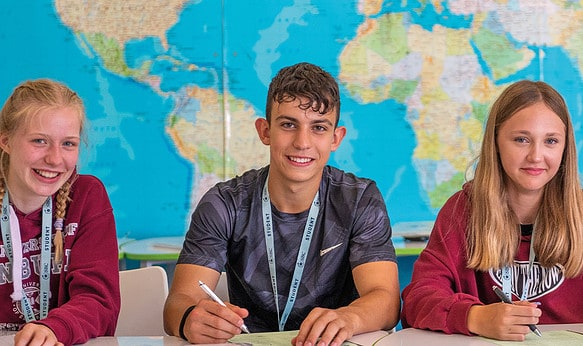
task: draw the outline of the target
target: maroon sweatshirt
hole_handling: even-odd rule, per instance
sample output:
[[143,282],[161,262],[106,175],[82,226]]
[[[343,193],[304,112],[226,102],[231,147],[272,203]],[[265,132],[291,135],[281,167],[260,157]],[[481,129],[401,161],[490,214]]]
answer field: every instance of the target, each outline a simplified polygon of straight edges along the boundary
[[[46,318],[37,322],[45,325],[53,330],[58,340],[66,345],[86,342],[89,338],[114,334],[120,307],[118,250],[115,225],[112,208],[106,191],[102,183],[95,177],[87,175],[79,175],[71,189],[71,200],[64,222],[64,255],[62,265],[57,265],[52,261],[50,309]],[[42,218],[40,209],[27,215],[15,209],[20,225],[23,248],[23,287],[28,299],[34,302],[33,308],[38,317],[39,308],[41,235]],[[6,256],[4,245],[0,245],[0,329],[18,329],[25,322],[20,302],[14,302],[9,295],[13,292],[12,273],[11,266]],[[57,207],[53,198],[53,210]]]
[[[469,184],[466,184],[463,190],[456,193],[445,203],[438,215],[427,246],[415,262],[411,282],[402,292],[403,308],[401,317],[403,327],[412,327],[440,331],[448,333],[470,334],[467,325],[467,316],[471,305],[496,303],[500,301],[491,288],[494,284],[502,288],[501,270],[476,271],[465,268],[467,261],[465,240],[468,218],[468,202]],[[527,291],[526,300],[540,302],[541,313],[540,324],[569,323],[583,323],[583,299],[579,299],[583,293],[583,275],[573,279],[566,279],[558,266],[543,268],[536,260],[529,271],[528,260],[531,235],[523,235],[513,268],[512,292],[518,296],[522,295],[526,280],[530,277],[532,282]]]

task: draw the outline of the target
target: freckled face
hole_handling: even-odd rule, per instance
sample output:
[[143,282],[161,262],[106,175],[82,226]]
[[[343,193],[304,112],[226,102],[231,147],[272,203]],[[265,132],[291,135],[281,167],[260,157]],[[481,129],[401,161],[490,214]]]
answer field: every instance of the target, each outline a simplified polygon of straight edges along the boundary
[[52,108],[43,110],[36,115],[35,121],[31,122],[30,126],[21,126],[11,138],[4,137],[0,139],[0,144],[9,156],[9,167],[7,181],[12,200],[28,206],[35,205],[41,206],[45,199],[55,193],[70,177],[74,171],[78,159],[80,139],[81,119],[76,109],[72,108]]
[[310,109],[304,110],[299,108],[300,100],[278,104],[274,102],[271,117],[271,124],[268,124],[266,119],[257,119],[256,126],[259,136],[263,143],[270,146],[270,179],[285,184],[295,184],[300,183],[319,184],[323,168],[327,163],[331,153],[338,148],[346,132],[344,127],[334,127],[337,115],[335,109],[323,115]]
[[565,126],[557,114],[547,107],[542,101],[523,109],[516,113],[500,126],[496,140],[500,158],[504,170],[508,178],[509,192],[518,194],[541,195],[544,187],[557,173],[561,163],[566,143],[566,131]]

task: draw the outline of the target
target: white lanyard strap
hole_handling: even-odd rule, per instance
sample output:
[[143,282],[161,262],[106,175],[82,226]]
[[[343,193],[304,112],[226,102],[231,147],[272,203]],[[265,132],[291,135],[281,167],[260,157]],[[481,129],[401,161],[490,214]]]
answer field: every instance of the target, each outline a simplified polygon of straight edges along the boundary
[[[533,232],[532,230],[529,248],[529,260],[528,269],[526,275],[526,279],[520,298],[521,301],[527,300],[528,292],[532,283],[532,271],[535,258],[534,245],[534,239],[535,227],[533,227]],[[506,266],[502,268],[502,289],[505,295],[510,299],[512,299],[512,282],[513,272],[511,266]]]
[[[4,245],[8,259],[13,264],[13,282],[15,286],[15,292],[13,296],[20,299],[22,307],[26,322],[37,320],[30,302],[27,298],[22,289],[22,255],[21,251],[22,247],[22,243],[19,236],[20,234],[19,224],[13,209],[9,204],[9,197],[7,191],[3,197],[2,208],[2,216],[0,224]],[[51,237],[52,229],[51,225],[52,217],[52,198],[48,197],[42,208],[41,263],[40,290],[40,312],[39,319],[45,318],[48,314],[50,294],[51,251],[52,241]]]
[[320,207],[319,196],[319,190],[316,194],[310,208],[307,221],[304,230],[291,283],[287,302],[281,318],[279,308],[277,284],[275,254],[273,227],[273,222],[271,208],[271,204],[268,189],[268,177],[263,188],[262,199],[262,207],[264,230],[268,261],[272,287],[278,319],[279,331],[283,331],[288,318],[296,299],[303,272],[313,233]]

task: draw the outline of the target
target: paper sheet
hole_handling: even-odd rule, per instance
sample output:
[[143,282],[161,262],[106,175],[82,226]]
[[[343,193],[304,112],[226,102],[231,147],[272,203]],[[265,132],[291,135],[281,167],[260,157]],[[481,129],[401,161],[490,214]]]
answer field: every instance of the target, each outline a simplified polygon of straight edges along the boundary
[[[579,333],[566,330],[558,330],[556,331],[547,331],[542,333],[542,337],[538,337],[532,333],[529,333],[522,344],[527,345],[542,346],[546,345],[553,346],[561,345],[559,346],[579,346],[583,344],[583,336]],[[517,346],[518,343],[514,341],[502,341],[485,338],[481,338],[495,344],[504,346],[508,345]]]
[[[241,334],[237,335],[228,341],[232,343],[243,346],[291,346],[291,340],[297,335],[298,331],[272,332],[261,333]],[[352,346],[359,345],[354,343],[346,341],[342,345],[350,345]]]

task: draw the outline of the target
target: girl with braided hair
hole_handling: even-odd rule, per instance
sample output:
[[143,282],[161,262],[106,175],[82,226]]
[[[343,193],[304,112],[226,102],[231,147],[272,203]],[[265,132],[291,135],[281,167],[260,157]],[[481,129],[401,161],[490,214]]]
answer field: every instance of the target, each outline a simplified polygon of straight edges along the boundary
[[117,243],[115,225],[112,208],[103,184],[94,176],[77,174],[76,167],[85,119],[84,103],[77,94],[61,83],[47,79],[40,79],[25,82],[17,86],[0,111],[0,227],[2,235],[0,242],[0,333],[15,331],[15,345],[68,345],[86,342],[90,338],[106,335],[114,335],[120,304]]

